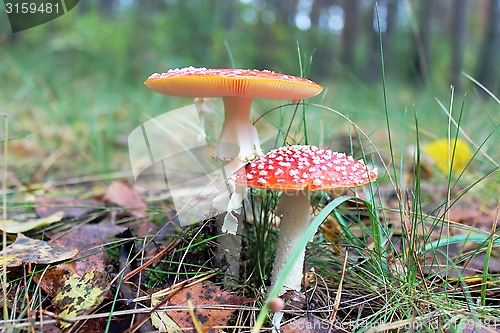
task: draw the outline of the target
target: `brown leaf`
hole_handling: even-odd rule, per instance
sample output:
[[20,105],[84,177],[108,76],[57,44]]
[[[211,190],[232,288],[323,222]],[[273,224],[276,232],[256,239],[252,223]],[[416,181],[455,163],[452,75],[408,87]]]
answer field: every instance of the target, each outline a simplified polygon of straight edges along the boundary
[[[211,285],[203,285],[199,283],[174,294],[166,305],[186,306],[190,300],[195,308],[194,313],[196,317],[203,325],[203,327],[210,328],[216,326],[226,326],[234,311],[235,310],[222,308],[212,309],[203,309],[203,306],[214,306],[219,305],[223,306],[232,305],[241,305],[251,300],[243,297],[230,294],[217,286]],[[190,328],[194,327],[193,319],[188,309],[184,310],[172,310],[167,311],[168,316],[174,320],[180,328]],[[215,332],[222,332],[218,328]]]
[[31,137],[27,137],[20,140],[13,140],[9,142],[9,153],[24,158],[43,157],[43,150],[39,147],[35,138]]
[[[79,326],[77,330],[74,331],[78,332],[87,332],[98,333],[102,333],[106,332],[107,320],[107,318],[90,318],[92,319],[85,320],[82,324],[82,326]],[[112,330],[109,332],[113,332]]]
[[292,309],[305,309],[308,307],[309,303],[307,297],[304,293],[298,292],[294,290],[289,290],[280,297],[284,300],[285,304],[285,308]]
[[51,268],[44,272],[38,273],[33,275],[33,279],[49,296],[54,297],[60,290],[67,275],[76,274],[75,263],[73,262],[65,264],[59,265],[56,267]]
[[487,210],[482,211],[479,207],[470,206],[466,207],[461,207],[458,205],[454,205],[449,208],[449,210],[447,218],[453,221],[461,223],[466,225],[473,226],[477,228],[487,232],[491,231],[492,226],[495,218],[495,212],[490,212]]
[[7,267],[12,267],[19,266],[30,263],[35,264],[48,264],[73,258],[78,252],[77,250],[65,248],[61,246],[53,245],[45,241],[32,239],[20,234],[19,233],[16,241],[5,248],[5,250],[0,252],[0,265],[2,265],[5,259]]
[[109,260],[108,255],[105,249],[104,245],[109,243],[109,238],[123,232],[126,228],[115,225],[109,222],[95,224],[88,224],[77,227],[68,232],[58,234],[53,237],[53,244],[61,246],[71,249],[78,249],[81,258],[76,263],[76,270],[77,274],[82,275],[89,271],[94,270],[104,272]]
[[48,316],[44,316],[42,320],[36,322],[34,328],[36,332],[53,333],[60,333],[63,331],[58,327],[55,325],[57,324],[47,324],[46,321],[53,319],[52,317]]
[[80,217],[87,214],[98,207],[104,206],[103,202],[95,200],[76,200],[68,198],[57,199],[49,196],[37,196],[35,199],[35,212],[39,217],[43,217],[51,215],[59,211],[64,211],[64,217]]
[[121,182],[113,182],[109,186],[105,195],[103,199],[122,207],[128,211],[131,215],[138,217],[143,217],[146,215],[147,205],[142,198],[138,192],[137,189]]
[[149,233],[157,228],[157,226],[147,218],[143,218],[145,219],[141,219],[139,225],[135,226],[134,224],[130,227],[135,235],[144,235]]

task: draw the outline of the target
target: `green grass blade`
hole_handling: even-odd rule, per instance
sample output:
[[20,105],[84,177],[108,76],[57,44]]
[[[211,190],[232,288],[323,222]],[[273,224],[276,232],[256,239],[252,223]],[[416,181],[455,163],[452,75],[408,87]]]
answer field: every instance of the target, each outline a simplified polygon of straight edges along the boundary
[[232,52],[229,45],[227,41],[224,41],[224,43],[231,65],[232,68],[236,68],[235,65],[234,59],[232,53]]
[[383,246],[383,240],[381,227],[376,214],[371,203],[354,196],[342,196],[333,200],[327,205],[322,210],[313,220],[291,253],[288,260],[276,282],[273,288],[269,293],[267,298],[259,314],[252,332],[259,332],[265,320],[269,310],[268,305],[270,301],[278,296],[280,291],[283,286],[287,276],[289,275],[297,258],[299,257],[302,250],[307,244],[310,239],[314,236],[318,228],[329,215],[341,204],[349,200],[354,200],[362,202],[365,206],[369,213],[371,222],[376,254],[381,267],[386,267],[385,261],[382,255],[384,253]]
[[[489,239],[493,237],[488,233],[483,234],[458,235],[454,235],[446,237],[442,237],[434,241],[429,243],[424,247],[423,252],[425,253],[436,249],[443,246],[448,246],[454,244],[466,242],[476,243],[479,244],[483,244],[489,241]],[[500,246],[500,236],[494,236],[492,242],[493,246]]]
[[490,258],[491,258],[493,246],[494,242],[499,213],[499,209],[497,207],[497,217],[493,223],[492,229],[490,234],[491,236],[489,240],[485,255],[485,260],[483,268],[483,272],[481,288],[481,305],[486,306],[487,287],[487,283],[489,276],[488,272],[489,270]]

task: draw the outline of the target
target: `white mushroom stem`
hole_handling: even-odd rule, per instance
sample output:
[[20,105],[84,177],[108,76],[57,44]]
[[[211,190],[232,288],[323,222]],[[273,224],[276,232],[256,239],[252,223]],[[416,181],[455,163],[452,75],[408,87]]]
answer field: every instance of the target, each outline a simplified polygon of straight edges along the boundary
[[[244,187],[229,184],[228,187],[221,185],[221,194],[216,197],[213,201],[213,207],[220,211],[216,219],[217,232],[224,235],[218,238],[218,247],[215,256],[218,265],[227,267],[226,273],[236,278],[239,278],[240,262],[242,243],[242,238],[241,236],[244,231],[242,225],[240,215],[242,207]],[[235,171],[245,164],[239,160],[235,160],[224,166],[223,178],[227,178],[228,175],[232,175]]]
[[[277,246],[277,250],[272,273],[271,282],[271,288],[274,286],[290,255],[299,240],[304,234],[311,221],[310,204],[310,198],[309,191],[304,190],[302,191],[291,191],[288,193],[284,192],[281,197],[276,212],[277,215],[282,215],[280,225],[279,238]],[[287,276],[283,287],[280,292],[281,295],[288,290],[293,290],[300,291],[305,253],[305,248],[301,250],[301,254],[295,262],[292,271]]]
[[238,158],[242,160],[248,160],[257,155],[261,155],[262,153],[256,128],[249,123],[250,115],[250,109],[253,98],[229,97],[223,97],[225,116],[221,134],[218,145],[214,154],[214,158],[225,159],[231,159]]
[[226,273],[234,278],[238,279],[240,275],[239,272],[241,263],[240,256],[241,258],[242,238],[241,236],[244,231],[241,221],[237,221],[237,226],[236,234],[224,233],[223,228],[223,224],[225,221],[225,217],[231,212],[226,212],[216,217],[217,232],[224,235],[218,238],[218,247],[216,251],[215,258],[218,265],[226,267]]

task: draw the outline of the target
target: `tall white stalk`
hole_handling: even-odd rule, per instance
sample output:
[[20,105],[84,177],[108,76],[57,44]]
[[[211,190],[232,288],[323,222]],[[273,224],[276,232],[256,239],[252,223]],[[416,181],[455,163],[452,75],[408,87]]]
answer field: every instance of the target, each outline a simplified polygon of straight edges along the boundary
[[251,159],[257,155],[261,155],[262,153],[256,128],[250,124],[250,113],[252,98],[230,97],[223,97],[224,107],[224,112],[225,116],[221,134],[218,145],[215,152],[214,157],[222,159],[232,159],[237,158],[243,160]]
[[[275,285],[277,279],[289,258],[292,251],[301,237],[302,237],[310,223],[311,219],[310,204],[310,195],[308,190],[294,191],[284,192],[281,197],[276,212],[277,215],[281,215],[279,238],[277,246],[277,250],[272,273],[271,282],[271,286]],[[287,276],[283,287],[279,295],[288,290],[293,290],[300,291],[305,253],[305,247],[301,252],[300,256],[295,262],[291,273]]]

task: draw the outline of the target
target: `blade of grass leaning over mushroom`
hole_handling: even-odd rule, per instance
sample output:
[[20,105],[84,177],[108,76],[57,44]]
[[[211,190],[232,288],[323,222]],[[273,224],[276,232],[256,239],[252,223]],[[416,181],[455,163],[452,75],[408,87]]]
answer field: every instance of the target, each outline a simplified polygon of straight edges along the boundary
[[[235,172],[231,180],[238,184],[253,188],[283,191],[280,201],[275,213],[281,215],[280,232],[271,280],[272,287],[288,259],[290,253],[304,233],[311,220],[311,207],[309,201],[310,191],[318,191],[331,190],[337,188],[347,188],[361,186],[377,179],[377,171],[366,166],[362,160],[354,160],[351,156],[318,148],[314,146],[295,145],[278,148],[258,158]],[[304,247],[301,257],[295,262],[293,271],[287,277],[280,295],[289,290],[300,291],[305,249]]]
[[[214,158],[224,160],[237,160],[241,163],[229,172],[228,175],[249,160],[262,154],[257,130],[250,122],[251,103],[254,98],[262,98],[276,100],[298,100],[312,97],[320,93],[323,88],[319,85],[307,79],[268,71],[240,69],[212,69],[188,67],[180,69],[172,69],[160,74],[155,72],[146,80],[145,85],[156,92],[173,96],[203,98],[222,97],[224,106],[224,120],[219,140],[214,152]],[[234,193],[228,194],[223,193],[214,201],[223,202],[228,202],[226,211],[217,220],[218,230],[234,234],[239,230],[237,214],[242,206],[234,203]],[[238,276],[235,271],[239,263],[229,258],[240,258],[235,252],[241,241],[240,236],[229,236],[220,239],[220,253],[228,259],[230,274]]]

